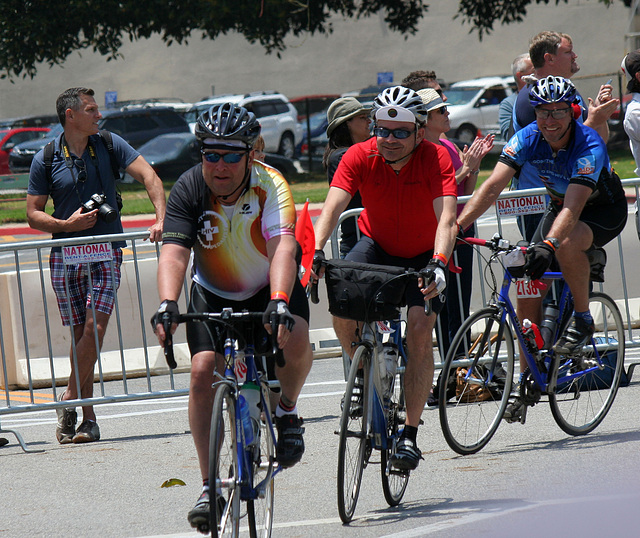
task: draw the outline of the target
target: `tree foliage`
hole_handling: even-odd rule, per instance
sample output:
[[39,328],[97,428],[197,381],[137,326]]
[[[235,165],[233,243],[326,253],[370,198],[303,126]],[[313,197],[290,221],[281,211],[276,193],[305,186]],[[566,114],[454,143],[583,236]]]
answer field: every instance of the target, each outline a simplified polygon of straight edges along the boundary
[[[348,18],[363,18],[382,12],[390,29],[407,36],[415,33],[421,20],[428,11],[428,4],[423,0],[147,0],[69,0],[61,2],[46,0],[3,0],[0,15],[0,78],[34,77],[40,63],[54,65],[63,63],[72,52],[90,49],[100,53],[110,60],[117,58],[124,39],[135,40],[157,34],[168,44],[185,43],[198,30],[206,38],[213,39],[233,31],[240,33],[251,43],[259,43],[269,52],[279,53],[285,49],[284,39],[289,35],[332,33],[331,18],[336,15]],[[521,20],[532,0],[460,0],[458,16],[481,35],[492,30],[495,20],[505,24]],[[614,0],[598,0],[608,4]],[[550,0],[534,0],[539,3]]]
[[[522,21],[527,12],[527,7],[533,0],[460,0],[458,12],[456,17],[471,25],[471,31],[477,31],[479,39],[493,30],[494,23],[508,24]],[[608,6],[612,4],[614,0],[598,0]],[[550,0],[534,0],[537,4],[543,3],[548,5]],[[556,5],[562,2],[567,3],[569,0],[555,0]],[[622,0],[627,6],[629,0]]]

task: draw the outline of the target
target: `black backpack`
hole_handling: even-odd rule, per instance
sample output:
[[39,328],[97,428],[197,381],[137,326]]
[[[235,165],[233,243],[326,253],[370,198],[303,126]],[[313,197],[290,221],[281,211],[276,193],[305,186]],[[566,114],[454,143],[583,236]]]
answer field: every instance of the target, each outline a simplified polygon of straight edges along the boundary
[[[115,157],[113,143],[111,133],[106,130],[99,130],[99,134],[107,149],[109,154],[113,176],[114,180],[118,181],[121,177],[119,165]],[[50,184],[52,180],[52,165],[55,140],[51,140],[44,148],[44,161],[46,178]]]

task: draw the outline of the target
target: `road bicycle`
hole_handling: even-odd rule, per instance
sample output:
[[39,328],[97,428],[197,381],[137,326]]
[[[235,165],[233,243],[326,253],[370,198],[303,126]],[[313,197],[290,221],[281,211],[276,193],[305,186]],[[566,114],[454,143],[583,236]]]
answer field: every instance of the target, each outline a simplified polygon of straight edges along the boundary
[[[509,297],[510,286],[515,282],[519,296],[539,296],[539,286],[534,282],[515,278],[524,276],[524,247],[514,246],[497,234],[490,240],[467,238],[465,242],[488,248],[491,253],[485,264],[485,279],[493,293],[488,305],[471,315],[461,326],[455,335],[443,366],[439,398],[439,417],[446,441],[455,452],[463,455],[476,453],[488,443],[499,426],[509,402],[516,367],[514,341],[518,342],[528,366],[521,375],[520,396],[524,405],[520,422],[525,423],[527,409],[540,401],[541,395],[547,395],[553,417],[561,429],[571,436],[585,435],[595,429],[606,416],[616,396],[624,366],[625,344],[623,321],[615,301],[602,292],[591,292],[589,307],[595,322],[595,334],[583,348],[569,355],[555,352],[552,347],[570,323],[573,310],[573,300],[568,285],[564,282],[556,303],[546,309],[550,332],[541,350],[537,349],[526,334]],[[505,271],[499,290],[492,266],[495,262]],[[542,279],[561,280],[563,274],[556,272],[546,272]]]
[[[262,312],[234,312],[228,307],[217,313],[180,313],[179,322],[194,321],[209,321],[219,325],[225,335],[224,354],[224,374],[214,371],[217,380],[212,387],[215,391],[210,431],[209,480],[211,496],[209,521],[218,525],[202,524],[197,529],[204,534],[211,532],[211,536],[238,536],[240,531],[241,502],[245,502],[249,528],[251,537],[269,537],[272,531],[274,499],[274,478],[282,469],[276,461],[275,452],[276,439],[270,401],[270,390],[278,386],[277,382],[269,380],[267,360],[274,361],[280,366],[284,366],[284,360],[275,342],[278,323],[276,313],[271,321],[272,332],[271,349],[264,352]],[[251,417],[243,416],[244,401],[251,401],[248,395],[249,385],[252,391],[259,387],[258,411],[250,411]],[[165,348],[168,364],[175,366],[170,340]]]
[[403,322],[400,318],[400,310],[404,303],[404,291],[408,285],[417,286],[418,273],[400,268],[337,260],[323,262],[329,302],[329,311],[334,315],[359,321],[359,337],[349,371],[340,420],[337,481],[337,501],[340,518],[346,524],[352,520],[358,500],[364,468],[373,462],[371,458],[374,449],[380,452],[380,466],[383,494],[389,506],[396,506],[402,501],[411,472],[392,468],[390,462],[406,418],[406,408],[404,388],[404,375],[408,358],[402,330]]

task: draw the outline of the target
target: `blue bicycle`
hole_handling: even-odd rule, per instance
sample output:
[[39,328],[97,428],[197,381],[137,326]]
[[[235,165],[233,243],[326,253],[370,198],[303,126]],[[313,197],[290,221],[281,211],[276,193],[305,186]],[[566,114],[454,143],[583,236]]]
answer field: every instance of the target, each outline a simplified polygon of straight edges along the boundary
[[404,291],[407,285],[417,286],[418,273],[400,268],[336,260],[325,261],[325,279],[329,300],[329,311],[336,316],[359,321],[359,337],[349,371],[340,422],[338,455],[337,492],[338,509],[341,520],[346,524],[352,520],[358,500],[363,471],[371,461],[373,450],[380,450],[380,464],[383,493],[388,504],[393,507],[400,503],[407,487],[410,475],[409,471],[395,469],[389,464],[406,419],[406,406],[404,388],[404,374],[408,358],[403,337],[400,310],[404,303]]
[[[241,502],[246,502],[249,527],[251,538],[271,536],[273,520],[274,492],[274,477],[283,469],[276,463],[275,448],[276,440],[270,402],[270,389],[278,383],[269,380],[267,357],[283,366],[284,360],[272,337],[271,349],[256,351],[256,343],[260,343],[263,312],[234,312],[229,307],[219,313],[188,313],[180,315],[179,322],[194,321],[211,321],[221,326],[226,335],[224,347],[224,374],[214,372],[218,379],[213,385],[215,392],[210,431],[209,476],[211,495],[209,520],[198,525],[198,530],[206,535],[210,531],[212,536],[238,536],[240,531]],[[175,365],[170,341],[165,348],[168,363]],[[277,334],[277,321],[272,319],[272,334]],[[244,408],[253,401],[253,407]]]
[[[507,409],[515,373],[515,339],[520,344],[527,366],[521,377],[519,395],[522,406],[518,418],[509,417],[509,422],[525,422],[527,409],[540,401],[541,395],[547,395],[553,417],[561,429],[571,435],[583,435],[595,429],[606,416],[616,396],[624,367],[625,345],[623,321],[615,301],[604,293],[591,292],[589,308],[595,320],[596,331],[591,340],[580,350],[568,355],[555,352],[552,347],[569,324],[573,309],[573,298],[565,282],[556,303],[546,308],[549,335],[541,349],[537,349],[526,334],[509,297],[510,285],[515,282],[520,296],[535,296],[539,289],[532,283],[514,276],[524,277],[522,247],[514,246],[496,235],[491,241],[467,237],[466,242],[489,248],[492,253],[485,265],[485,279],[493,291],[489,305],[472,314],[461,326],[454,337],[443,367],[439,398],[439,415],[444,436],[450,447],[459,454],[472,454],[483,448],[495,433]],[[495,261],[505,272],[499,289],[492,266]],[[542,278],[557,280],[562,278],[562,273],[548,272]],[[513,255],[521,261],[512,263]]]

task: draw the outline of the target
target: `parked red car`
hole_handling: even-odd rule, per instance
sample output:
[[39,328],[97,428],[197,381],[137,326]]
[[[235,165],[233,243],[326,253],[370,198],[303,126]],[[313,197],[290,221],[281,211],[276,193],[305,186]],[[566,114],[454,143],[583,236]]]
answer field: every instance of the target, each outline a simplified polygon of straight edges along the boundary
[[0,129],[0,175],[10,174],[9,163],[9,154],[16,145],[24,142],[44,137],[51,129],[47,127],[26,127],[24,128]]

